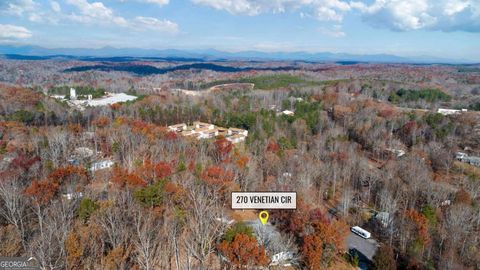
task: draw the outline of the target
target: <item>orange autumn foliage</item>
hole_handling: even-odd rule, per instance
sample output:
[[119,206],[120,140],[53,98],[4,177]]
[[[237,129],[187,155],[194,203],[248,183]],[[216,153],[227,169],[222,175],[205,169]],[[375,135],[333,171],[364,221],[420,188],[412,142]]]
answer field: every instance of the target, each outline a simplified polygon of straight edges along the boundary
[[405,214],[407,218],[411,220],[414,224],[419,238],[424,246],[428,244],[430,241],[430,236],[428,230],[428,220],[420,213],[413,209],[409,209],[411,210],[407,210]]
[[31,108],[35,106],[40,103],[42,98],[41,94],[32,90],[24,88],[18,87],[14,87],[1,84],[0,87],[0,99],[4,101],[4,103],[13,108],[22,109],[26,109]]
[[279,151],[280,150],[280,146],[276,143],[275,142],[271,142],[267,145],[266,150],[267,151],[269,151],[275,153]]
[[179,203],[183,202],[186,196],[186,191],[183,187],[170,182],[167,182],[164,187],[164,192],[169,196],[167,197],[171,198],[171,202],[175,203]]
[[240,233],[235,236],[234,240],[230,243],[225,240],[220,243],[217,248],[229,261],[230,264],[239,269],[242,268],[256,266],[263,266],[268,264],[269,260],[265,253],[265,249],[263,246],[259,246],[257,241],[254,236],[251,237],[245,234]]
[[92,125],[96,126],[100,128],[106,127],[106,126],[110,124],[110,119],[106,117],[103,116],[98,118],[93,121],[92,120]]
[[46,179],[40,181],[35,179],[25,190],[25,194],[30,197],[34,198],[38,204],[45,204],[49,202],[59,191],[61,186],[65,184],[72,184],[82,185],[86,184],[88,179],[87,172],[84,168],[81,167],[69,166],[58,168],[51,172]]
[[334,220],[330,221],[326,220],[320,220],[313,223],[312,225],[314,228],[316,234],[319,235],[323,242],[328,245],[334,246],[337,253],[339,254],[343,253],[345,248],[344,243],[345,236],[348,235],[349,229],[347,225],[343,222],[338,220]]
[[43,205],[46,204],[55,196],[59,189],[59,184],[47,180],[37,181],[39,180],[36,180],[32,181],[31,185],[25,189],[25,194],[28,196],[33,198],[39,205]]
[[160,126],[137,119],[136,119],[129,121],[129,125],[131,126],[132,132],[141,134],[147,137],[148,139],[153,140],[156,138],[162,137],[167,132],[165,127]]
[[165,178],[171,176],[171,175],[173,172],[172,167],[169,163],[165,162],[160,162],[156,164],[154,168],[155,173],[158,178]]
[[166,133],[165,138],[165,139],[170,140],[174,140],[178,138],[178,135],[174,132],[170,131]]
[[323,244],[322,239],[318,235],[312,234],[304,237],[304,242],[302,247],[302,251],[304,258],[305,263],[309,269],[322,269],[322,264]]
[[74,166],[67,166],[65,167],[57,168],[48,175],[48,179],[51,181],[60,185],[66,181],[71,177],[78,177],[78,180],[83,182],[87,180],[87,172],[85,168]]
[[302,249],[305,263],[309,269],[321,269],[327,267],[335,256],[341,255],[345,252],[345,248],[344,244],[346,235],[348,235],[349,228],[344,222],[337,220],[328,220],[319,210],[311,211],[311,225],[314,232],[303,237],[303,244]]
[[248,156],[244,155],[243,156],[239,156],[236,161],[236,165],[241,169],[245,168],[248,163],[249,159]]
[[118,110],[120,109],[122,105],[119,103],[113,103],[115,104],[111,104],[110,107],[112,110]]
[[83,131],[83,129],[81,125],[79,124],[69,124],[67,128],[69,128],[67,129],[73,133],[78,134]]
[[210,166],[203,171],[201,175],[201,179],[205,181],[207,184],[216,185],[225,185],[233,181],[234,174],[230,171],[217,166]]
[[155,164],[151,161],[149,160],[145,160],[142,166],[137,169],[136,172],[139,176],[148,182],[151,183],[155,182],[163,178],[164,178],[168,177],[172,175],[173,171],[172,165],[170,163],[164,162],[162,161]]
[[117,186],[121,188],[128,187],[126,188],[145,187],[148,183],[138,175],[133,173],[129,173],[125,170],[120,168],[115,168],[113,171],[113,175],[111,179],[111,182]]
[[297,199],[297,209],[294,211],[281,211],[277,210],[271,211],[270,216],[271,219],[274,220],[280,230],[289,234],[292,234],[297,237],[301,236],[305,227],[309,223],[310,217],[310,208],[308,204],[304,202],[302,198]]
[[114,123],[114,125],[119,126],[126,124],[128,121],[128,119],[127,118],[123,116],[118,116],[120,117],[115,118]]
[[233,145],[231,142],[224,138],[222,138],[215,141],[216,150],[221,160],[225,159],[232,150],[233,149]]

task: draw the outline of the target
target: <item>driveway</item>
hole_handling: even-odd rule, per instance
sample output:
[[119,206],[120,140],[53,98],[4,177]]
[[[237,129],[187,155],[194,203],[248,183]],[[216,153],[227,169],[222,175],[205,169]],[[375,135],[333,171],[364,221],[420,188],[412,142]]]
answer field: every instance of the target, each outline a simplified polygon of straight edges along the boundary
[[360,261],[359,269],[368,269],[368,265],[372,260],[379,246],[376,240],[372,239],[365,239],[351,232],[346,239],[346,244],[349,252],[358,254]]

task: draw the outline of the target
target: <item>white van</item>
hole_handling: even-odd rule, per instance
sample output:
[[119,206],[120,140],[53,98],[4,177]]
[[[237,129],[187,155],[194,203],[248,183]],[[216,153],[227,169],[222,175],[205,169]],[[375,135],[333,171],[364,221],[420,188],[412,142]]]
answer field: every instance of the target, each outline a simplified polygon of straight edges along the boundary
[[371,233],[365,230],[360,227],[356,226],[355,226],[351,228],[351,231],[356,234],[363,238],[367,239],[371,237]]

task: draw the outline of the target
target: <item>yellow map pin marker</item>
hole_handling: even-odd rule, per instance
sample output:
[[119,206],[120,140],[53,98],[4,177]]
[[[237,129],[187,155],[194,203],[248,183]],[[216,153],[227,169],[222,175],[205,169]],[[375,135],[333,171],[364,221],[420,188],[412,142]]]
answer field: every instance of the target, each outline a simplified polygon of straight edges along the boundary
[[266,211],[261,211],[259,214],[259,218],[262,224],[265,225],[267,223],[269,216],[268,212]]

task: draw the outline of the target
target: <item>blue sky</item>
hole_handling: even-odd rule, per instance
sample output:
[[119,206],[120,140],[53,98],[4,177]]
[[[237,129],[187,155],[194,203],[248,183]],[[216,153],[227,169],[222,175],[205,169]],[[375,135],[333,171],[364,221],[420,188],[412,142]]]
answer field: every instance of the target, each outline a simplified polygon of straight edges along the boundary
[[50,48],[98,48],[103,46],[167,49],[205,49],[210,48],[228,51],[256,50],[261,51],[279,51],[340,52],[360,54],[384,53],[405,56],[418,56],[425,55],[474,61],[480,61],[480,0],[322,0],[0,0],[0,44],[21,44],[38,45]]

